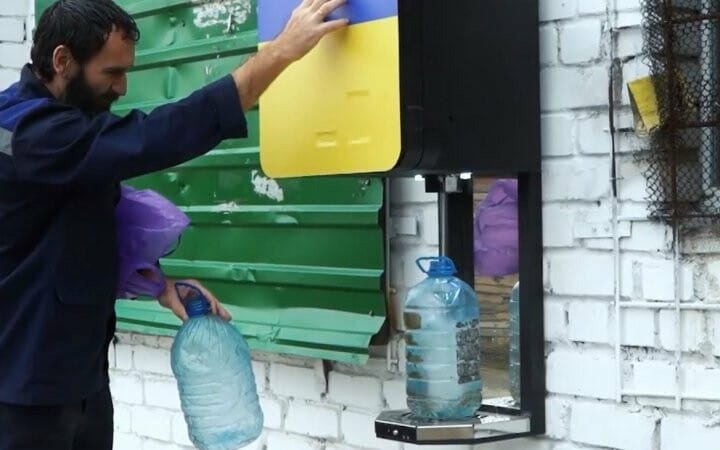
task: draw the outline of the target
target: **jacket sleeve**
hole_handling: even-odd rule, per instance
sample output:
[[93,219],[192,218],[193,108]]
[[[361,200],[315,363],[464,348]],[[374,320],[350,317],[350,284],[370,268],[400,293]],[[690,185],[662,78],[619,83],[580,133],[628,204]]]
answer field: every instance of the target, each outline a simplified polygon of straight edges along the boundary
[[90,117],[75,108],[56,102],[51,102],[29,113],[20,120],[15,129],[12,142],[13,159],[19,178],[38,183],[61,185],[92,185],[119,181],[175,166],[210,151],[224,139],[247,137],[247,124],[236,87],[231,76],[227,76],[195,92],[183,100],[159,107],[147,115],[135,110],[122,118],[109,112]]

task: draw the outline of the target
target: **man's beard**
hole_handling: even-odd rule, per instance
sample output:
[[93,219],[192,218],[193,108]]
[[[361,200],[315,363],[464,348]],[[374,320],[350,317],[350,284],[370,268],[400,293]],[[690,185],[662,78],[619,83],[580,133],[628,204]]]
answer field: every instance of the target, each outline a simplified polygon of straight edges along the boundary
[[63,100],[67,103],[76,107],[91,115],[95,115],[109,110],[113,102],[117,100],[119,96],[111,91],[99,95],[95,93],[86,81],[84,74],[84,70],[81,69],[78,74],[68,82]]

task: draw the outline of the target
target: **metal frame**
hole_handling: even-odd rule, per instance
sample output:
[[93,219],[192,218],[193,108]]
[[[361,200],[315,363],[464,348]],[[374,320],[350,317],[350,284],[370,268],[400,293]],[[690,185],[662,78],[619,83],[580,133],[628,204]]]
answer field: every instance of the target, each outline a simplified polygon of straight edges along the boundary
[[[440,423],[422,423],[415,421],[401,411],[388,411],[379,416],[375,424],[377,437],[403,442],[426,445],[473,444],[493,442],[545,434],[545,414],[546,380],[544,346],[543,262],[542,231],[541,176],[539,172],[518,172],[519,245],[520,249],[520,332],[521,400],[520,409],[507,408],[487,402],[483,404],[476,419],[464,422]],[[459,271],[458,276],[470,284],[474,284],[473,231],[473,205],[472,182],[453,175],[457,183],[446,183],[446,177],[426,177],[426,188],[427,192],[437,192],[439,196],[439,211],[441,251],[455,261]],[[506,425],[503,430],[495,426],[500,422]]]

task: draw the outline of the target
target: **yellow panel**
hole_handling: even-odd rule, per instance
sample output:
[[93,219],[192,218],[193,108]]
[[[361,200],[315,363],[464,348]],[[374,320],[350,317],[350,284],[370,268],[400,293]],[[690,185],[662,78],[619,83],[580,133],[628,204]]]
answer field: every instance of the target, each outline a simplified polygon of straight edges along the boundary
[[327,37],[308,55],[288,68],[272,85],[260,99],[260,129],[261,167],[267,175],[275,178],[389,171],[397,162],[401,152],[400,116],[398,21],[397,16],[350,26]]

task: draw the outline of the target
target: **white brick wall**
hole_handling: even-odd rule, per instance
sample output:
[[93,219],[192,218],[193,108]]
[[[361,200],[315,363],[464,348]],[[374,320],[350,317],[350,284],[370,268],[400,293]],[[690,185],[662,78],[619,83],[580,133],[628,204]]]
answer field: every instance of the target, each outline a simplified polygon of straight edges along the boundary
[[16,81],[19,75],[19,70],[29,59],[31,39],[30,39],[33,27],[32,18],[32,11],[34,7],[32,0],[0,0],[0,89],[3,89]]
[[[639,0],[540,0],[542,147],[544,161],[545,325],[547,345],[547,437],[480,446],[484,450],[686,450],[716,450],[720,441],[720,428],[713,412],[720,408],[720,312],[683,311],[680,338],[680,371],[674,369],[678,336],[673,309],[622,309],[618,318],[613,303],[615,281],[612,234],[610,138],[608,112],[609,53],[623,59],[623,82],[646,71],[638,57],[641,50]],[[360,372],[336,367],[326,381],[320,361],[290,360],[261,357],[254,365],[267,430],[249,450],[305,450],[414,449],[418,447],[377,440],[373,432],[373,418],[382,408],[403,408],[405,399],[403,379],[382,369],[383,364],[372,365]],[[110,355],[112,386],[115,403],[115,446],[118,450],[191,449],[169,366],[169,339],[123,334]],[[668,228],[639,219],[646,214],[643,171],[632,155],[646,144],[631,133],[619,132],[616,137],[618,157],[621,299],[672,304],[675,286],[671,234]],[[391,181],[391,213],[396,232],[391,243],[391,280],[399,300],[420,277],[413,262],[416,257],[437,254],[436,198],[413,180]],[[714,232],[705,232],[683,243],[693,260],[681,263],[680,298],[687,304],[700,301],[720,303],[720,241]],[[0,0],[0,89],[17,80],[18,70],[27,59],[32,18],[29,9],[32,0]],[[615,118],[620,127],[629,127],[632,122],[625,91]],[[615,357],[616,323],[621,327],[621,361]],[[689,398],[677,410],[674,395],[678,392]],[[470,450],[472,446],[436,447],[440,449]],[[614,402],[621,389],[623,403]],[[613,26],[617,40],[610,38]]]

